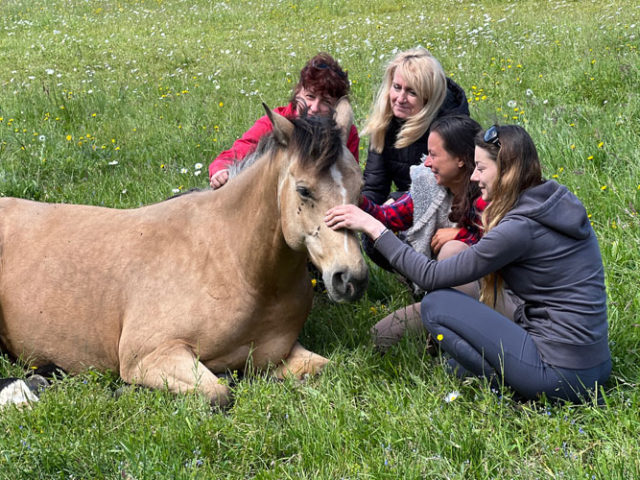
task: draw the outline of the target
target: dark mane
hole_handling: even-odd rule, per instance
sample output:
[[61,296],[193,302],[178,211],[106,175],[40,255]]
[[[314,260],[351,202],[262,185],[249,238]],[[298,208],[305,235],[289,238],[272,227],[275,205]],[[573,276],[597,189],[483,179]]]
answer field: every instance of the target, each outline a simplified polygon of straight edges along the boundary
[[[327,171],[336,161],[342,153],[342,145],[341,132],[333,118],[321,116],[308,116],[304,115],[290,120],[294,125],[293,134],[288,149],[292,155],[298,155],[303,168],[314,168],[319,174]],[[255,151],[248,155],[242,160],[231,165],[228,172],[232,178],[238,175],[266,153],[278,148],[283,148],[274,137],[273,133],[269,133],[261,138]]]
[[257,159],[262,157],[266,153],[276,148],[278,144],[271,132],[261,138],[255,150],[239,161],[237,162],[233,162],[229,167],[229,177],[233,178],[255,163]]
[[303,168],[315,168],[318,173],[326,172],[336,161],[342,154],[343,145],[341,137],[341,133],[334,119],[330,117],[318,116],[302,116],[293,120],[295,126],[291,144],[291,149],[292,153],[299,154]]

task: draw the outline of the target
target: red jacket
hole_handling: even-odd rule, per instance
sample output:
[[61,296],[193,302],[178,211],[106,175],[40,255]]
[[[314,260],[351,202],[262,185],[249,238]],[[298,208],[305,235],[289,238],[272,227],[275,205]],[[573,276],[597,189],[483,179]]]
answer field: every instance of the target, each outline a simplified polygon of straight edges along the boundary
[[[220,153],[209,166],[209,178],[218,171],[226,169],[232,164],[243,158],[255,150],[260,139],[265,135],[271,132],[273,127],[266,115],[257,120],[253,126],[243,134],[243,136],[234,142],[231,148]],[[356,127],[352,125],[346,145],[357,161],[359,161],[359,156],[358,152],[359,144],[359,137]],[[275,112],[288,118],[293,118],[297,115],[291,103],[287,106],[274,109]]]

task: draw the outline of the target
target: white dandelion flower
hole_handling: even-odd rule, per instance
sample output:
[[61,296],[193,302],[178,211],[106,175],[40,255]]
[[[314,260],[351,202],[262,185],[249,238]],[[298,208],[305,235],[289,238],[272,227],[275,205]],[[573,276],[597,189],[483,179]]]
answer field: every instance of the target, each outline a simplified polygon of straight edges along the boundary
[[113,161],[108,162],[108,165],[112,165],[113,166],[118,164],[119,162],[117,160],[113,160]]
[[515,108],[517,106],[517,102],[515,100],[511,100],[507,102],[508,107],[513,108]]
[[203,168],[203,164],[201,163],[196,163],[194,167],[197,170],[201,170]]

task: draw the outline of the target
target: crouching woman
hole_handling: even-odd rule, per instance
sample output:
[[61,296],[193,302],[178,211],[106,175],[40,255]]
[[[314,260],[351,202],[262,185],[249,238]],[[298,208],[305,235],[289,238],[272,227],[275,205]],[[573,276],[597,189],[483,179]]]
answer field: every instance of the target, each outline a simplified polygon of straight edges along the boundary
[[[399,240],[378,221],[352,205],[338,206],[328,211],[325,221],[333,229],[347,228],[366,233],[374,242],[375,248],[388,259],[392,266],[429,292],[421,303],[422,322],[449,357],[449,365],[460,375],[473,375],[494,378],[510,386],[525,399],[537,399],[544,393],[548,398],[580,401],[607,381],[611,371],[603,265],[597,240],[583,205],[567,188],[552,180],[544,181],[535,145],[526,131],[518,126],[495,126],[476,136],[475,169],[470,180],[478,183],[483,200],[490,202],[483,214],[484,235],[479,242],[455,256],[442,261],[430,260]],[[505,283],[524,302],[515,309],[514,322],[493,309],[504,292]],[[481,302],[450,288],[482,278]]]

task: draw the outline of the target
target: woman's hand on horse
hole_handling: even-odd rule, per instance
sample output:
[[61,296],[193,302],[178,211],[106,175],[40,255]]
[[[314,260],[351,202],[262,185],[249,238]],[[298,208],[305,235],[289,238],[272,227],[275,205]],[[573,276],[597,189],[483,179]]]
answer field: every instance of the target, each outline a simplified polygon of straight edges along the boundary
[[438,254],[443,245],[449,241],[454,240],[458,234],[461,228],[453,227],[449,228],[441,228],[436,231],[432,238],[431,243],[431,249],[433,253]]
[[229,173],[227,169],[223,169],[213,174],[210,180],[210,186],[214,189],[220,188],[222,186],[228,181],[229,177]]
[[385,229],[385,226],[379,221],[353,204],[346,204],[334,207],[327,211],[325,218],[325,222],[330,229],[337,230],[345,228],[355,231],[363,232],[373,239],[377,239]]

